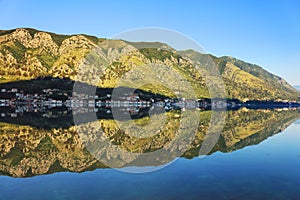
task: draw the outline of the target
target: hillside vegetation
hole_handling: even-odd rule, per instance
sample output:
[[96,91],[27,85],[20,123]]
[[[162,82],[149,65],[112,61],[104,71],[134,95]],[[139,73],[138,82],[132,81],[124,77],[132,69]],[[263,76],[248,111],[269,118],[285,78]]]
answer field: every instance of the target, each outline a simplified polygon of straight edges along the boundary
[[[119,40],[110,40],[82,34],[74,35],[62,35],[30,29],[21,28],[12,30],[4,30],[0,31],[0,83],[31,79],[48,76],[64,78],[69,78],[73,80],[78,80],[79,69],[85,68],[87,77],[79,80],[102,87],[112,88],[120,84],[118,81],[130,72],[136,72],[130,75],[137,77],[141,80],[148,84],[140,84],[140,89],[173,97],[180,93],[186,92],[182,85],[187,81],[194,90],[196,97],[211,97],[206,85],[207,81],[214,82],[211,78],[207,80],[204,71],[200,71],[195,68],[195,63],[201,63],[201,60],[206,58],[212,59],[218,68],[225,84],[226,94],[227,98],[235,98],[241,100],[253,99],[260,100],[276,100],[283,99],[294,100],[299,96],[299,92],[291,86],[283,79],[266,71],[262,67],[244,62],[240,60],[230,57],[217,57],[200,53],[192,50],[182,51],[177,51],[166,44],[155,42],[151,43],[145,42],[140,42],[136,43]],[[89,58],[96,60],[91,56],[94,54],[101,57],[108,66],[101,66],[101,60],[97,66],[91,67],[85,64]],[[121,83],[129,87],[136,87],[138,82],[124,81]],[[166,66],[175,73],[166,73],[163,67],[159,68],[160,64]],[[96,82],[91,81],[91,74],[100,80]],[[152,64],[158,65],[155,70],[146,66]],[[175,78],[176,72],[179,78]],[[100,74],[95,71],[100,70]],[[172,86],[171,90],[168,86]]]

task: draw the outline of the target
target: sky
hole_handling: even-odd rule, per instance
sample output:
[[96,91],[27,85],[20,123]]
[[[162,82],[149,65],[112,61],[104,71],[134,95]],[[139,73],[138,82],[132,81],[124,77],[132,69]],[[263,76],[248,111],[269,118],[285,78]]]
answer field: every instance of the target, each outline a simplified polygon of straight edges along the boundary
[[300,67],[299,63],[300,53],[300,1],[294,0],[201,0],[151,0],[95,1],[78,1],[74,0],[70,1],[12,0],[0,0],[0,29],[5,30],[20,27],[28,27],[63,34],[72,34],[83,33],[108,38],[117,35],[122,32],[134,29],[148,27],[158,27],[177,31],[195,40],[207,52],[218,56],[229,55],[261,66],[269,71],[282,77],[293,85],[300,85]]

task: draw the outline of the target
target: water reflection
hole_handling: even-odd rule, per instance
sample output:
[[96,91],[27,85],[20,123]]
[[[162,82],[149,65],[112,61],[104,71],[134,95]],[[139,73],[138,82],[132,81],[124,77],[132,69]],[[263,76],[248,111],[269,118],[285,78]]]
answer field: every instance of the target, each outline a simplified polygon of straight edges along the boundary
[[[69,123],[69,126],[53,127],[49,126],[50,121],[44,122],[48,124],[47,128],[35,125],[41,122],[32,123],[41,117],[36,112],[36,115],[25,116],[19,119],[18,125],[10,123],[9,118],[2,117],[0,125],[0,173],[6,175],[16,177],[25,177],[64,171],[81,172],[91,170],[98,168],[106,168],[107,166],[95,159],[85,147],[77,131],[77,127]],[[280,132],[287,128],[289,125],[300,117],[300,113],[296,110],[287,110],[283,109],[271,110],[251,110],[244,108],[236,111],[226,111],[226,123],[223,132],[214,148],[209,154],[219,151],[224,152],[231,152],[248,146],[257,144],[263,141],[267,138]],[[125,130],[119,127],[115,120],[102,118],[97,121],[86,123],[96,123],[100,126],[111,143],[129,152],[137,152],[141,153],[155,151],[161,148],[175,137],[174,130],[178,129],[181,111],[175,110],[170,111],[156,115],[158,116],[163,115],[167,120],[161,131],[154,136],[145,138],[130,138],[130,130]],[[211,111],[198,111],[201,120],[200,120],[197,132],[192,142],[182,157],[189,158],[197,157],[202,143],[208,128],[211,114]],[[136,124],[143,127],[149,123],[150,116],[144,116],[133,120]],[[137,160],[129,164],[132,166],[138,166],[143,165]],[[104,156],[109,154],[104,147],[101,150]],[[50,119],[54,124],[64,120],[59,117],[57,121]],[[122,162],[124,158],[120,157],[118,162]],[[157,165],[161,164],[161,160],[157,160]]]

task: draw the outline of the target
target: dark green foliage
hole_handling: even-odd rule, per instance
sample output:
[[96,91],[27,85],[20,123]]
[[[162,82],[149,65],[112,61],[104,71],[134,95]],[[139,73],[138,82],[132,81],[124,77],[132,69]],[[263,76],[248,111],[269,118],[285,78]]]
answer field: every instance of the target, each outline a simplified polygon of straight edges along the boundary
[[51,138],[47,136],[48,137],[43,138],[40,142],[38,146],[36,147],[35,151],[45,151],[52,150],[52,151],[56,149],[56,147],[52,142]]
[[68,170],[61,166],[60,162],[58,161],[60,160],[56,160],[53,165],[51,165],[47,173],[47,174],[51,174],[57,172],[59,172],[68,171]]
[[99,44],[97,43],[101,40],[100,39],[94,36],[91,36],[83,34],[82,35],[91,41],[96,44]]
[[223,73],[226,67],[226,62],[222,60],[217,64],[220,74],[222,74]]
[[157,49],[164,47],[164,46],[169,48],[170,50],[174,51],[174,49],[173,49],[170,47],[169,47],[163,43],[157,42],[134,42],[124,41],[127,43],[133,46],[138,49],[152,48]]
[[8,34],[9,34],[15,31],[17,29],[13,29],[9,30],[0,30],[0,36],[2,36]]
[[179,56],[179,55],[169,51],[165,50],[161,50],[153,48],[143,48],[145,49],[140,49],[140,52],[145,55],[148,59],[152,60],[154,59],[163,60],[163,61],[167,59],[171,59],[173,57],[177,59],[178,59],[182,56]]
[[19,149],[17,144],[16,147],[12,148],[10,151],[4,158],[9,158],[11,159],[11,163],[14,167],[15,166],[24,158],[24,154],[21,150],[20,147]]
[[24,57],[26,51],[26,47],[23,46],[20,42],[16,41],[15,40],[13,48],[12,46],[8,46],[6,45],[3,47],[13,54],[14,58],[18,59],[16,60],[18,61],[22,60]]
[[37,55],[37,57],[43,66],[44,66],[48,69],[50,69],[53,65],[53,63],[57,60],[57,56],[50,55],[50,54],[44,51],[43,51],[41,55]]
[[48,31],[48,34],[50,34],[53,41],[59,46],[61,45],[64,40],[72,36],[68,35],[64,35],[49,33]]
[[27,32],[28,31],[32,38],[33,36],[34,38],[34,34],[38,33],[39,31],[35,29],[30,28],[26,28]]

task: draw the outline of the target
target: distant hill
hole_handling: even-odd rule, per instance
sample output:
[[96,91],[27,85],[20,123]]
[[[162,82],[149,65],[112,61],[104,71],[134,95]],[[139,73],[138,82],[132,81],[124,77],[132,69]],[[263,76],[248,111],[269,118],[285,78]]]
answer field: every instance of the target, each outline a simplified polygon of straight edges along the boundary
[[300,91],[300,85],[294,85],[293,87],[299,91]]
[[[96,86],[103,87],[115,87],[119,78],[123,76],[127,72],[142,65],[152,63],[163,64],[171,67],[189,81],[194,88],[196,92],[197,97],[210,97],[209,93],[205,83],[206,78],[193,67],[194,63],[199,61],[204,58],[210,56],[214,61],[218,67],[224,81],[226,88],[226,94],[228,98],[234,98],[242,100],[249,99],[267,100],[286,99],[296,99],[300,93],[283,79],[263,69],[262,67],[252,64],[230,57],[225,56],[219,58],[212,55],[202,54],[193,50],[181,51],[177,51],[166,44],[155,42],[151,43],[147,42],[131,42],[120,40],[109,40],[83,34],[71,35],[62,35],[25,28],[19,28],[17,29],[0,31],[0,83],[22,80],[28,80],[40,77],[50,76],[54,77],[67,78],[75,80],[78,73],[78,68],[84,58],[95,48],[103,55],[108,58],[110,67],[105,70],[105,75],[101,78],[101,82]],[[175,96],[176,91],[171,91],[160,85],[144,85],[142,89],[152,92],[171,96]],[[172,74],[164,74],[166,80],[172,80]],[[177,85],[180,89],[180,83],[175,81],[170,84]],[[145,73],[151,73],[150,69],[145,69]],[[135,86],[128,83],[128,87]]]

